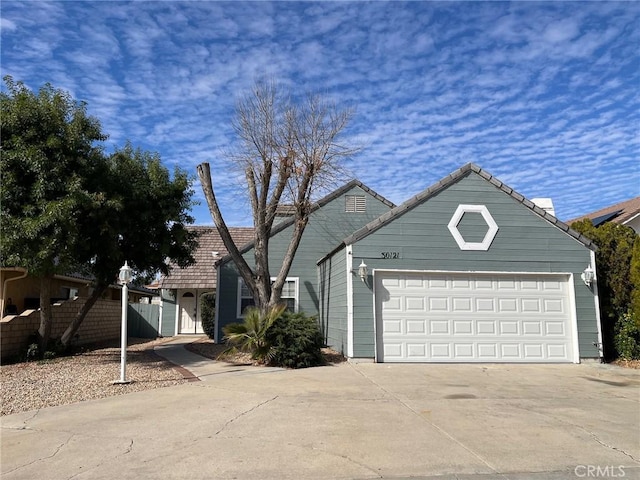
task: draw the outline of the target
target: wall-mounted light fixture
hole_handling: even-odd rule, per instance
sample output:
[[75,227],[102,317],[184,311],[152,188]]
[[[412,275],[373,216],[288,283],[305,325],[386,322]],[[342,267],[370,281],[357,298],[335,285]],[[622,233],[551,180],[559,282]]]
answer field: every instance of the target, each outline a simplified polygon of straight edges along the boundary
[[366,280],[368,276],[368,267],[364,262],[364,260],[361,260],[361,263],[358,268],[358,275],[363,282],[366,282]]
[[590,286],[592,286],[591,285],[595,279],[595,270],[590,266],[592,265],[588,265],[582,273],[581,278],[585,284],[585,285]]

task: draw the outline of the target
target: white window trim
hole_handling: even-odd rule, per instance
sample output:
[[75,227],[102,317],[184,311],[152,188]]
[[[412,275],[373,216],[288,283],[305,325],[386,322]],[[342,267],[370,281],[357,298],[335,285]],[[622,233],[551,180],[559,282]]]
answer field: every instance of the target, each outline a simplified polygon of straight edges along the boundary
[[[485,205],[471,205],[459,204],[447,227],[457,244],[461,250],[470,250],[487,251],[490,247],[499,229],[498,226]],[[487,225],[488,229],[482,242],[467,242],[463,237],[457,227],[465,213],[480,213]]]
[[[237,279],[237,293],[236,318],[243,318],[246,316],[242,314],[241,307],[241,302],[242,298],[250,298],[241,296],[242,290],[242,286],[244,282],[243,278],[240,275]],[[297,313],[299,310],[299,277],[286,277],[284,282],[293,282],[295,286],[294,309],[294,313]],[[276,277],[271,277],[271,282],[275,281]],[[285,298],[292,298],[290,297],[282,297]]]
[[[557,277],[565,277],[567,284],[569,299],[569,319],[572,339],[571,343],[573,350],[570,360],[575,364],[580,363],[580,358],[577,317],[577,310],[574,281],[574,274],[570,272],[514,271],[490,271],[480,270],[476,271],[466,270],[440,270],[388,269],[373,269],[374,279],[376,274],[393,273],[448,274],[513,275],[528,276]],[[375,361],[378,361],[378,349],[382,347],[381,339],[374,335],[375,343],[374,347],[375,357]],[[376,304],[374,303],[374,323],[377,324],[381,318],[381,313],[376,308]],[[598,319],[599,313],[598,305],[596,302],[596,313]],[[595,260],[595,253],[591,252],[593,260]],[[375,303],[375,291],[374,293],[374,301]]]

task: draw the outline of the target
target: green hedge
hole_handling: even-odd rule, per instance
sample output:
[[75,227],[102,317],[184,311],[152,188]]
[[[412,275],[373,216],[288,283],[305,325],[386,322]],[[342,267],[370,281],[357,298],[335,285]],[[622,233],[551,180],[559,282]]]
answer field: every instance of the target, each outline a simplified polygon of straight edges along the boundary
[[325,364],[321,349],[324,345],[323,338],[321,334],[315,317],[308,317],[301,313],[294,313],[286,312],[275,321],[267,331],[267,338],[273,348],[270,364],[290,368],[303,368],[321,365]]
[[600,304],[604,354],[607,361],[620,357],[629,359],[640,358],[640,334],[640,237],[629,227],[611,222],[595,227],[589,219],[572,223],[571,227],[594,241],[598,248],[596,255],[597,282]]

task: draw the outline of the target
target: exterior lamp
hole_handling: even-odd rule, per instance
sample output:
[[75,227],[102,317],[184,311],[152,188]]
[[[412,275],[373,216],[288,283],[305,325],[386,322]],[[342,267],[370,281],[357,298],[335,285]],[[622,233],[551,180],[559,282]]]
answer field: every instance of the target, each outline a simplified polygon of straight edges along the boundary
[[582,279],[586,286],[591,286],[592,283],[595,279],[595,270],[590,266],[592,265],[588,265],[585,269],[581,275],[581,279]]
[[361,260],[361,263],[358,268],[358,274],[360,278],[363,282],[366,282],[366,279],[368,275],[368,270],[367,266],[364,262],[364,260]]
[[120,379],[113,383],[118,384],[127,384],[131,382],[126,379],[127,343],[127,320],[128,298],[128,284],[131,280],[132,276],[132,271],[125,260],[125,264],[120,269],[118,280],[118,283],[122,285],[122,313],[121,317],[122,321],[121,326],[121,370]]

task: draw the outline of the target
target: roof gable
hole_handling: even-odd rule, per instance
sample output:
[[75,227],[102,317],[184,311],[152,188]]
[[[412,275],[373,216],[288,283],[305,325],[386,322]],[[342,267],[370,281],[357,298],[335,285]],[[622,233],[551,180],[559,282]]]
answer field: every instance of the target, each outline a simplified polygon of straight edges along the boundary
[[446,189],[463,178],[474,173],[521,204],[552,225],[558,228],[590,249],[595,250],[595,244],[585,236],[573,230],[567,225],[541,208],[489,173],[473,163],[468,163],[420,193],[361,228],[348,237],[331,252],[317,263],[320,263],[337,251],[345,246],[356,242],[374,232],[382,227],[387,225],[414,208],[423,203],[438,193]]
[[[217,272],[215,266],[216,261],[225,256],[228,252],[215,226],[191,226],[187,229],[198,232],[198,247],[194,253],[195,263],[185,268],[174,267],[168,275],[162,279],[161,288],[215,288],[217,281]],[[230,227],[229,231],[236,245],[241,246],[253,240],[254,227]]]
[[[353,179],[341,187],[335,190],[313,204],[311,211],[312,213],[323,207],[333,201],[343,196],[342,195],[356,187],[358,187],[373,197],[389,207],[394,209],[394,204],[365,185],[357,179]],[[295,221],[295,217],[291,216],[283,220],[273,226],[270,236],[271,237],[291,226]],[[240,253],[244,254],[253,248],[255,243],[252,240],[240,248]],[[231,255],[227,254],[217,263],[222,265],[231,261]],[[287,209],[289,206],[285,206]]]

